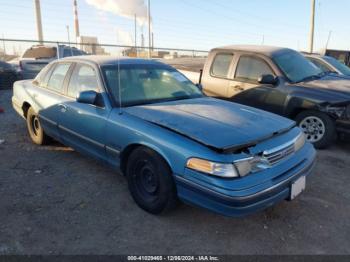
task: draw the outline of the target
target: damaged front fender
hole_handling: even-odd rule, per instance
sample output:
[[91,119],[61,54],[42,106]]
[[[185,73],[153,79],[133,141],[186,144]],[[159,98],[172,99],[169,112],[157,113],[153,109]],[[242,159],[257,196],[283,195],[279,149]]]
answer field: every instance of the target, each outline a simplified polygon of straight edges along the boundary
[[347,102],[333,103],[327,103],[320,105],[319,106],[319,110],[322,112],[326,113],[332,117],[336,119],[343,120],[350,120],[350,101],[345,101]]

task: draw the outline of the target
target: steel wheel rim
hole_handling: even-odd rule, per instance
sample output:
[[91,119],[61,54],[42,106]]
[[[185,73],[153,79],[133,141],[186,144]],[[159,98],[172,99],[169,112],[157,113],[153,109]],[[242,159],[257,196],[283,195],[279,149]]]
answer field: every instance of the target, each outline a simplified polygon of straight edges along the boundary
[[38,136],[38,135],[40,131],[40,124],[39,120],[37,116],[32,116],[31,123],[31,127],[34,135],[37,136]]
[[159,187],[159,180],[157,176],[156,171],[154,167],[149,161],[145,160],[140,160],[135,164],[133,172],[133,177],[136,188],[138,193],[144,200],[148,202],[152,202],[158,199]]
[[319,141],[324,137],[326,130],[326,128],[324,122],[318,117],[314,116],[310,116],[305,118],[300,122],[299,127],[302,129],[306,136],[307,141],[314,143]]

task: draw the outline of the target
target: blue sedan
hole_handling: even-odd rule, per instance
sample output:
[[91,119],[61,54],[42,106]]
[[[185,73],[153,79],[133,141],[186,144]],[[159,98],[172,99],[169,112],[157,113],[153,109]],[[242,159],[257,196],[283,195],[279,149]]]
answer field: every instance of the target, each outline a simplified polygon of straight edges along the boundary
[[150,213],[157,214],[175,207],[178,199],[228,216],[241,216],[264,209],[281,201],[293,199],[305,189],[306,177],[312,173],[315,157],[315,151],[312,145],[306,141],[303,134],[293,121],[273,114],[249,107],[204,96],[199,87],[195,86],[183,75],[171,67],[156,61],[136,59],[114,59],[110,57],[94,56],[65,58],[47,65],[34,80],[17,81],[14,86],[13,106],[20,115],[26,119],[28,131],[33,142],[40,145],[50,142],[52,138],[80,152],[97,158],[121,171],[126,177],[131,195],[139,206]]

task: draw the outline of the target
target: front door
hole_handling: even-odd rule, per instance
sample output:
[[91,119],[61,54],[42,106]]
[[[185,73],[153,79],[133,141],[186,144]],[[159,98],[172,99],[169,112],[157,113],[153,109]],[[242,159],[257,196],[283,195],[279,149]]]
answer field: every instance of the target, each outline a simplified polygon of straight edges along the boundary
[[241,55],[234,74],[233,79],[230,83],[230,86],[228,90],[228,96],[232,98],[233,101],[275,113],[282,114],[286,97],[286,93],[281,88],[276,86],[259,84],[258,80],[261,76],[266,74],[275,75],[272,69],[265,60],[259,57],[251,55]]
[[[106,130],[106,125],[110,109],[106,105],[100,89],[101,83],[98,79],[98,72],[92,66],[85,64],[76,64],[71,76],[67,89],[67,96],[71,98],[69,101],[61,105],[61,113],[59,121],[59,131],[64,143],[71,146],[79,151],[82,151],[102,160],[106,160],[105,144]],[[87,90],[95,91],[99,94],[94,104],[88,104],[78,103],[76,100],[77,95],[82,91],[89,91]]]

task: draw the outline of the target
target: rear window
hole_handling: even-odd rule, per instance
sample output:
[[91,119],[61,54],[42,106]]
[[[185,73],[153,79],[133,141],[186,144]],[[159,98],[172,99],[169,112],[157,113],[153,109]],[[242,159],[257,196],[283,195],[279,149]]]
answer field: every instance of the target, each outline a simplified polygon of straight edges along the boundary
[[215,76],[220,77],[227,78],[229,70],[233,56],[233,54],[217,54],[213,62],[211,70],[211,74]]
[[36,59],[47,58],[55,58],[57,53],[56,50],[57,50],[56,47],[37,46],[36,47],[32,47],[26,50],[23,55],[22,57],[25,58],[32,58]]
[[26,61],[21,61],[22,68],[25,70],[30,71],[38,72],[45,67],[48,63],[44,62],[45,63],[39,62],[35,62],[37,61],[32,62]]

